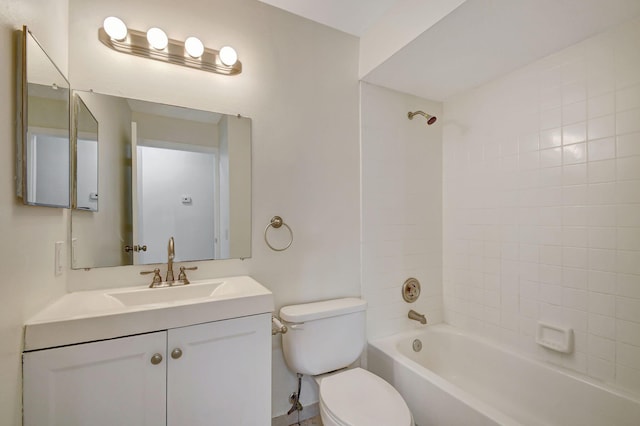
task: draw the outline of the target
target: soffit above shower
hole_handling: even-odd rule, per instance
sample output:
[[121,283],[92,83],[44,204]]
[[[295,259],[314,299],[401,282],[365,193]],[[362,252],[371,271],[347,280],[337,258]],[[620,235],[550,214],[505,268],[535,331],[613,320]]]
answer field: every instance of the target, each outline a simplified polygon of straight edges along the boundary
[[480,85],[640,15],[640,0],[468,0],[459,7],[392,56],[362,79],[368,82],[430,99],[443,101],[452,96]]
[[[640,0],[371,0],[259,0],[315,21],[361,37],[361,79],[374,84],[429,99],[442,101],[521,67],[640,15]],[[371,48],[390,41],[391,46],[382,46],[383,57],[368,58],[373,53]],[[375,37],[376,43],[371,43],[372,33]]]
[[311,20],[353,35],[360,38],[359,61],[359,77],[364,76],[447,15],[467,0],[273,0],[258,0]]

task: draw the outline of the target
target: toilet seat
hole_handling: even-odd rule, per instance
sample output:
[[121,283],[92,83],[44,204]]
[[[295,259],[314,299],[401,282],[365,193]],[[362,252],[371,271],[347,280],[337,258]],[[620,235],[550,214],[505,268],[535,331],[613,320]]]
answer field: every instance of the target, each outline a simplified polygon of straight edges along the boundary
[[320,380],[320,411],[338,425],[351,426],[387,426],[391,425],[404,426],[413,426],[413,420],[408,407],[399,393],[388,383],[381,378],[361,368],[356,368],[325,377]]

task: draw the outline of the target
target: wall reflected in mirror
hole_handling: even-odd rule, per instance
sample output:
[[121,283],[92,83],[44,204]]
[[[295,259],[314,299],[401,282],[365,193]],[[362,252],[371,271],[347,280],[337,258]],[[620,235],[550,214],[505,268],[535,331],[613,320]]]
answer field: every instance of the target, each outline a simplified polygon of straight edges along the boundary
[[251,120],[246,118],[89,92],[76,92],[99,125],[99,140],[97,144],[99,210],[77,209],[72,211],[72,268],[80,268],[163,263],[167,262],[167,246],[170,236],[175,240],[175,262],[251,257]]
[[24,27],[18,38],[18,80],[17,101],[18,120],[16,152],[16,192],[25,204],[54,207],[70,207],[70,148],[69,125],[69,83],[27,28]]
[[98,126],[98,122],[82,99],[82,94],[75,91],[73,95],[74,107],[74,125],[73,129],[75,153],[74,158],[74,197],[73,208],[91,211],[98,211]]

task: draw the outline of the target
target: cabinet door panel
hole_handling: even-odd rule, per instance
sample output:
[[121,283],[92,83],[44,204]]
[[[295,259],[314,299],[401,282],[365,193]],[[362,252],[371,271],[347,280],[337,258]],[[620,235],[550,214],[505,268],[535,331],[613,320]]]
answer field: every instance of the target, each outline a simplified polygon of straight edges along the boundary
[[[168,331],[168,359],[167,424],[171,426],[189,425],[194,426],[258,426],[271,424],[271,348],[270,313],[192,326]],[[179,358],[173,359],[170,354],[177,348],[183,352]]]
[[[166,331],[148,334],[26,353],[23,355],[24,395],[24,425],[79,426],[147,425],[154,426],[166,424]],[[163,360],[154,366],[150,361],[155,352],[161,354]]]

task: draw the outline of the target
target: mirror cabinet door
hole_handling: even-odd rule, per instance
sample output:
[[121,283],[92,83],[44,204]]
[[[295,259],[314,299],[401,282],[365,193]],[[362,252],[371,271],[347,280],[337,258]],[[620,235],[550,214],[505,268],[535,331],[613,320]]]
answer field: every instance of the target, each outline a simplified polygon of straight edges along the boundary
[[17,195],[22,198],[25,204],[31,205],[70,208],[70,151],[69,118],[70,88],[67,80],[25,26],[19,38],[18,79],[18,112],[16,182]]

